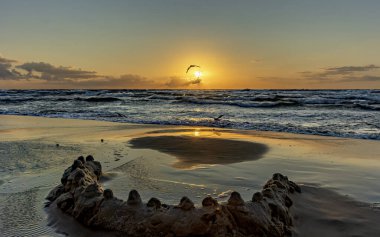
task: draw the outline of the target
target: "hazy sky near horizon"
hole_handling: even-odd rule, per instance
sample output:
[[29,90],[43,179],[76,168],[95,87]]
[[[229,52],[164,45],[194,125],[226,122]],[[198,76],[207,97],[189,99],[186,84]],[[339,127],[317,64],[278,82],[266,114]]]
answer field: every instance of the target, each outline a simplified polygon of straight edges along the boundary
[[[246,0],[94,0],[0,0],[0,88],[207,88],[279,88],[380,88],[380,0],[268,0],[264,1]],[[200,82],[186,75],[186,68],[191,64],[201,65],[202,74]]]

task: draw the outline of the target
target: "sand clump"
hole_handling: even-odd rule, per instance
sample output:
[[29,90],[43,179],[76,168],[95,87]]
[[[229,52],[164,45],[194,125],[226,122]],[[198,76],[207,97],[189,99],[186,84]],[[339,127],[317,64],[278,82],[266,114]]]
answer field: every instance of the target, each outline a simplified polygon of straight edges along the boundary
[[121,232],[129,236],[257,236],[276,237],[292,235],[293,221],[289,211],[292,204],[289,194],[295,192],[301,192],[300,187],[277,172],[264,186],[262,191],[255,193],[250,201],[244,201],[238,192],[232,192],[227,203],[220,203],[211,197],[204,198],[201,207],[196,207],[192,200],[187,197],[183,197],[178,205],[168,205],[153,197],[147,203],[143,202],[137,190],[130,191],[127,202],[115,197],[113,191],[109,189],[104,190],[99,181],[102,172],[100,162],[94,160],[91,155],[86,158],[80,157],[74,161],[72,165],[65,170],[61,180],[61,184],[51,190],[47,197],[48,206],[56,205],[61,211],[72,216],[78,221],[86,226],[91,227]]

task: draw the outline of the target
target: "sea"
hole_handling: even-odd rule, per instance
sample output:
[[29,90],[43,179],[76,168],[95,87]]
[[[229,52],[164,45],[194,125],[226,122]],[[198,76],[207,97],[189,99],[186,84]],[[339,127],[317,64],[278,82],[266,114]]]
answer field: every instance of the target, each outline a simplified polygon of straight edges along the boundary
[[287,132],[292,133],[380,140],[380,90],[249,90],[244,90],[0,90],[0,114],[7,115],[26,115],[47,117],[83,119],[145,124],[182,125],[215,127],[264,131]]

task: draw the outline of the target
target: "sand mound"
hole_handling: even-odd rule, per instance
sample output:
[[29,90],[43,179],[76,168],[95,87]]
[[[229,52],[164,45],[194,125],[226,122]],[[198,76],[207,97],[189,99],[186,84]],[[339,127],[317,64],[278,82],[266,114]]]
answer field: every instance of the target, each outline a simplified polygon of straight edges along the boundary
[[164,204],[156,198],[151,198],[147,203],[143,203],[139,194],[136,190],[130,191],[128,200],[124,201],[115,197],[111,189],[104,190],[99,181],[102,172],[100,163],[94,160],[91,155],[85,159],[81,157],[74,161],[73,165],[65,170],[61,180],[61,184],[52,190],[47,197],[50,205],[55,205],[64,212],[72,216],[78,221],[89,227],[93,227],[121,232],[130,236],[265,236],[270,237],[291,236],[292,232],[293,220],[288,210],[292,205],[292,201],[289,197],[289,193],[300,192],[299,186],[292,182],[287,177],[277,173],[264,186],[262,191],[254,194],[251,201],[245,202],[238,192],[232,192],[227,203],[220,204],[210,196],[203,199],[201,207],[195,207],[194,203],[187,197],[183,197],[177,206]]

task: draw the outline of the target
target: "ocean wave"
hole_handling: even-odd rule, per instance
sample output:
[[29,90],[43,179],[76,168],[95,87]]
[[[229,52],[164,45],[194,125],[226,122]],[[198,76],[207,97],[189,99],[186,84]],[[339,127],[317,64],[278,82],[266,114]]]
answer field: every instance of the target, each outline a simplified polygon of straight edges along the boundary
[[79,97],[75,99],[77,100],[89,102],[109,102],[122,101],[122,99],[114,97],[96,97],[82,98]]
[[369,110],[380,111],[380,104],[375,104],[371,105],[367,104],[355,104],[355,107],[362,109]]
[[287,124],[281,124],[268,122],[264,123],[239,122],[227,120],[223,120],[219,122],[215,122],[214,120],[209,118],[199,119],[162,120],[151,120],[153,119],[141,120],[124,118],[116,120],[119,122],[123,122],[145,124],[170,125],[193,126],[213,127],[218,128],[229,128],[234,129],[253,130],[264,131],[281,132],[311,135],[327,136],[342,137],[364,139],[380,140],[380,132],[376,133],[359,133],[352,131],[348,131],[344,132],[339,130],[334,130],[335,125],[323,126],[325,125],[312,128]]
[[234,101],[234,100],[230,101],[226,100],[218,100],[202,99],[194,98],[180,97],[174,102],[177,103],[186,103],[190,104],[209,105],[224,105],[241,107],[246,108],[269,108],[285,106],[296,106],[301,105],[296,101],[286,100],[274,102],[272,101],[261,101],[261,102],[238,100]]
[[175,103],[183,103],[205,105],[220,105],[235,106],[245,108],[265,108],[288,107],[298,107],[305,106],[319,108],[333,108],[350,109],[375,110],[380,110],[380,104],[368,104],[368,102],[360,103],[354,102],[346,103],[342,101],[330,99],[318,98],[313,98],[301,100],[292,99],[274,100],[275,99],[267,100],[250,101],[250,100],[245,101],[239,100],[236,101],[218,100],[203,99],[193,98],[181,97],[176,99]]
[[[0,114],[29,115],[38,116],[101,120],[121,122],[144,123],[220,127],[299,133],[360,138],[380,139],[380,128],[373,124],[380,124],[380,91],[370,90],[0,90]],[[220,122],[216,123],[213,118],[223,114],[224,116]]]

